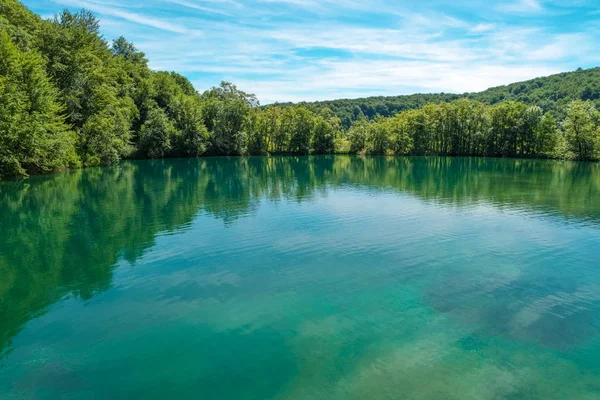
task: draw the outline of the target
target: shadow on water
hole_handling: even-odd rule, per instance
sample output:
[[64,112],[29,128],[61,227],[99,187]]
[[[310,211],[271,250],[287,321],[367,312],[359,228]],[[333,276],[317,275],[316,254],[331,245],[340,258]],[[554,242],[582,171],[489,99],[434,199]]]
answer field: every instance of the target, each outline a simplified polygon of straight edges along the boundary
[[[152,246],[158,234],[184,230],[200,212],[209,214],[229,225],[257,210],[261,201],[308,201],[316,194],[343,187],[378,189],[406,193],[424,200],[461,207],[483,202],[499,208],[556,215],[594,225],[600,223],[600,164],[523,160],[504,160],[465,158],[368,158],[339,156],[335,157],[309,157],[233,158],[126,162],[116,167],[81,170],[26,180],[0,183],[0,347],[0,354],[9,350],[11,340],[29,320],[44,313],[47,308],[64,297],[71,296],[86,300],[111,287],[113,269],[121,258],[133,264]],[[443,311],[456,311],[457,305],[432,295],[432,302]]]

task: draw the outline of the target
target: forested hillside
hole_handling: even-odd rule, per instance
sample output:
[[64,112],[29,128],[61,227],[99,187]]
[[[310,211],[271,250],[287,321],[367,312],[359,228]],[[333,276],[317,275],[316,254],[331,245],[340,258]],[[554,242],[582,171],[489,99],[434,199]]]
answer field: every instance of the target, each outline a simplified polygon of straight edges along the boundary
[[569,103],[575,100],[592,101],[596,106],[600,105],[600,67],[586,70],[580,69],[573,72],[567,72],[550,76],[488,89],[479,93],[467,94],[468,98],[492,104],[507,100],[519,101],[541,107],[544,112],[552,111],[558,114],[564,113]]
[[3,0],[0,4],[0,178],[25,176],[64,169],[113,164],[128,158],[196,157],[206,155],[238,155],[358,153],[396,155],[458,155],[508,157],[534,157],[594,160],[600,158],[600,114],[593,103],[600,101],[600,69],[572,72],[491,89],[474,95],[432,94],[347,100],[295,105],[285,104],[260,107],[257,98],[226,81],[200,94],[185,77],[177,73],[151,70],[144,54],[122,36],[108,43],[101,35],[98,19],[89,11],[64,11],[50,20],[41,19],[16,0]]
[[[418,94],[395,96],[379,96],[354,99],[344,99],[313,102],[307,102],[299,103],[314,109],[327,109],[331,110],[333,114],[339,117],[344,128],[349,128],[354,122],[364,118],[371,120],[378,116],[389,117],[406,110],[422,108],[426,104],[434,103],[438,104],[455,100],[461,98],[461,95],[440,93],[441,94]],[[281,107],[292,103],[280,103]]]
[[492,88],[476,93],[454,94],[420,94],[396,96],[383,96],[354,99],[346,99],[307,103],[302,103],[317,109],[327,108],[332,110],[335,115],[340,118],[344,127],[349,128],[353,122],[363,118],[374,119],[377,115],[389,117],[406,110],[419,108],[428,103],[440,103],[447,102],[461,98],[468,98],[492,105],[506,100],[519,101],[531,105],[539,106],[544,112],[552,112],[560,118],[564,117],[566,108],[570,102],[575,100],[592,101],[596,106],[600,106],[600,68],[594,68],[585,70],[580,69],[574,72],[568,72]]

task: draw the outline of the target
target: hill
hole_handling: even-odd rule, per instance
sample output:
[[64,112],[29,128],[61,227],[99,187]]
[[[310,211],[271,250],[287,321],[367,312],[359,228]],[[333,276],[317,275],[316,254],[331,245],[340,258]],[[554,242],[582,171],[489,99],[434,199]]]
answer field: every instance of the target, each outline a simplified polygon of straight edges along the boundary
[[574,100],[592,100],[596,106],[600,106],[600,67],[553,75],[491,88],[484,91],[475,93],[453,94],[442,93],[436,94],[420,94],[393,96],[384,96],[303,103],[319,109],[328,108],[340,118],[344,127],[349,128],[353,122],[362,118],[374,119],[378,115],[389,117],[406,110],[420,108],[426,104],[431,103],[437,104],[451,101],[461,98],[466,98],[483,102],[492,105],[508,100],[524,102],[529,105],[537,105],[545,112],[553,112],[559,119],[563,118],[567,105]]

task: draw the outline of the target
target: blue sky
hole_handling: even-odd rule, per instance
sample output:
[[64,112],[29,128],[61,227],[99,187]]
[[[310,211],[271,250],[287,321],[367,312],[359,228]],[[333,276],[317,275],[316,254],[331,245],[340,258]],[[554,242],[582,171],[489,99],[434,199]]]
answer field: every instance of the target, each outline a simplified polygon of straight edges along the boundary
[[32,0],[24,0],[24,5],[47,18],[64,8],[75,10],[86,8],[94,11],[101,20],[103,35],[110,40],[123,34],[148,56],[152,68],[177,71],[187,76],[200,91],[218,84],[222,80],[232,81],[246,91],[255,93],[263,104],[278,101],[302,101],[425,92],[467,92],[560,72],[600,65],[600,47],[596,38],[600,37],[600,0],[408,0],[404,1],[378,0]]

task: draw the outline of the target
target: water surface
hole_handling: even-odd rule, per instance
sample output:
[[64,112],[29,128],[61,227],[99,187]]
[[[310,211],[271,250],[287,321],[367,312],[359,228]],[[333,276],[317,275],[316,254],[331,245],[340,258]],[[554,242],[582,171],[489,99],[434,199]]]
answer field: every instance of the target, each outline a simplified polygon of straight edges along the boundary
[[0,183],[0,399],[35,398],[368,399],[598,399],[600,393],[600,164],[463,158],[338,157],[232,158],[128,162],[115,166]]

